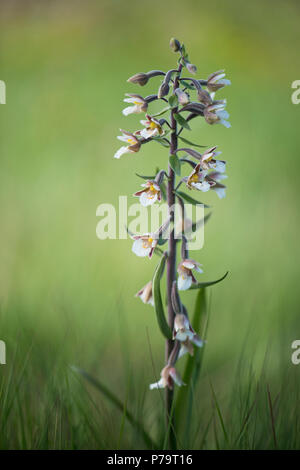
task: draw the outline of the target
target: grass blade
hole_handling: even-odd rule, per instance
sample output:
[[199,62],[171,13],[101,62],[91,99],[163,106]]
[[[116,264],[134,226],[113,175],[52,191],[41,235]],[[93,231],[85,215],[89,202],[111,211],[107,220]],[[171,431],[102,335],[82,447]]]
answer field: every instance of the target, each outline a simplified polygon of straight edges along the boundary
[[143,438],[144,441],[148,448],[153,449],[157,449],[157,446],[149,435],[145,430],[140,422],[138,422],[124,404],[103,384],[98,380],[93,377],[85,371],[75,366],[71,366],[71,369],[75,372],[81,375],[99,391],[113,404],[121,411],[129,422],[136,428]]
[[211,382],[210,381],[211,393],[212,391],[213,402],[216,408],[219,419],[224,436],[227,446],[229,442],[228,437],[228,435],[225,426],[221,411]]
[[275,449],[279,448],[278,447],[276,435],[275,424],[273,408],[271,396],[269,388],[269,384],[267,387],[268,402],[270,411],[271,425],[273,438],[274,444]]

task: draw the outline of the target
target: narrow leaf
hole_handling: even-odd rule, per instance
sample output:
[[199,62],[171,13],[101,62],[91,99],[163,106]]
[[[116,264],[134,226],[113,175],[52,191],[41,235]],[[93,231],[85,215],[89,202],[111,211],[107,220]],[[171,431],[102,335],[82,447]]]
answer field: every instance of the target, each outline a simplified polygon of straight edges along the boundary
[[161,237],[158,239],[158,245],[161,246],[165,244],[168,240]]
[[189,145],[191,145],[195,147],[202,148],[208,147],[206,145],[202,145],[196,144],[180,136],[177,137],[185,143]]
[[[192,198],[192,197],[185,193],[181,191],[174,191],[176,195],[185,201],[191,204],[196,205],[203,204],[203,203]],[[204,204],[205,209],[206,208],[209,208],[210,206]]]
[[167,196],[166,186],[164,182],[163,182],[160,187],[161,193],[163,200],[165,200],[166,202]]
[[[178,396],[176,404],[176,414],[178,421],[184,416],[186,409],[186,404],[188,407],[188,414],[191,413],[193,397],[192,390],[197,380],[200,371],[201,363],[201,359],[203,354],[204,346],[201,348],[194,348],[194,356],[189,356],[187,360],[183,376],[183,380],[187,385],[187,387],[181,388],[178,392]],[[205,289],[201,289],[197,294],[192,325],[195,331],[201,335],[200,326],[204,324],[204,319],[207,314],[206,297],[206,293]],[[205,332],[203,332],[203,339],[205,339]]]
[[201,282],[196,284],[194,284],[190,287],[190,291],[192,289],[196,289],[206,287],[208,287],[212,285],[216,284],[220,282],[227,277],[227,276],[229,272],[228,270],[222,277],[214,281]]
[[194,90],[195,89],[194,86],[193,86],[186,81],[185,80],[181,80],[181,84],[185,87],[191,90]]
[[172,107],[168,106],[164,108],[160,111],[152,115],[152,117],[158,117],[162,115],[171,109],[171,108]]
[[178,99],[176,95],[171,95],[168,101],[169,101],[170,107],[173,108],[178,106]]
[[149,176],[142,175],[135,173],[135,175],[142,179],[147,180],[153,180],[155,179],[155,175]]
[[204,218],[192,224],[192,230],[195,231],[197,230],[208,221],[212,214],[211,212],[209,213],[208,214],[204,216]]
[[191,129],[187,121],[180,114],[174,114],[174,117],[176,121],[177,121],[179,125],[186,129],[191,130]]
[[137,421],[134,417],[131,412],[129,412],[127,408],[105,385],[98,380],[93,377],[85,371],[75,366],[72,366],[71,369],[75,372],[81,375],[99,391],[113,404],[122,412],[130,423],[136,428],[143,438],[147,446],[148,447],[153,449],[158,448],[152,439],[144,429],[141,423]]
[[157,142],[162,145],[166,148],[169,148],[169,144],[168,141],[164,140],[163,138],[157,137],[152,139],[152,140],[156,142]]
[[171,167],[178,176],[180,176],[181,172],[181,164],[179,158],[178,159],[177,155],[170,155],[169,160],[169,161]]
[[163,335],[168,339],[172,339],[172,333],[170,328],[167,323],[165,315],[161,296],[160,283],[166,261],[166,257],[167,256],[163,255],[155,271],[153,279],[153,295],[154,303],[158,324]]

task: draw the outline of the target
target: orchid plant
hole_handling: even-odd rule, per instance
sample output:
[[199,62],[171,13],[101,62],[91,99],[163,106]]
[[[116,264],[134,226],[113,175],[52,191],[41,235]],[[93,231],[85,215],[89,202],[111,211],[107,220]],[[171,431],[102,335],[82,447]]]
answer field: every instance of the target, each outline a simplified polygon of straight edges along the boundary
[[[151,258],[154,252],[159,255],[160,259],[153,278],[136,295],[146,304],[150,304],[155,308],[159,326],[166,339],[166,356],[160,379],[150,385],[150,389],[166,388],[166,412],[168,427],[174,438],[174,421],[172,415],[172,410],[174,387],[185,385],[175,366],[177,361],[186,353],[193,355],[194,347],[201,348],[204,342],[192,327],[186,307],[181,302],[179,291],[206,287],[219,281],[199,283],[194,273],[203,273],[202,266],[189,256],[187,232],[197,225],[185,217],[185,203],[200,203],[186,193],[178,190],[183,183],[189,191],[200,192],[214,191],[220,199],[224,197],[226,188],[222,181],[225,177],[226,162],[219,159],[220,153],[215,145],[201,153],[194,148],[204,147],[182,137],[183,130],[190,130],[190,122],[196,118],[202,118],[210,125],[220,124],[230,128],[225,99],[216,99],[215,93],[230,83],[223,70],[213,73],[207,79],[199,79],[183,75],[184,70],[194,76],[197,71],[196,66],[191,63],[184,45],[176,39],[171,39],[170,45],[173,51],[179,54],[177,67],[166,72],[156,70],[145,73],[138,73],[128,79],[128,82],[144,87],[151,78],[159,76],[162,80],[157,93],[143,97],[138,94],[127,94],[124,101],[130,105],[122,111],[125,116],[135,113],[145,113],[145,119],[140,121],[143,128],[134,132],[122,131],[122,135],[118,137],[125,144],[113,155],[118,159],[125,154],[139,152],[145,143],[156,142],[169,149],[168,170],[160,170],[152,177],[143,177],[146,181],[140,190],[134,193],[143,206],[158,205],[165,195],[168,206],[168,219],[156,232],[139,235],[132,235],[133,241],[132,251],[138,256]],[[168,314],[166,318],[162,301],[160,286],[165,265]],[[176,200],[181,208],[181,238],[176,237],[174,221]],[[164,108],[158,113],[150,115],[149,105],[157,99],[164,103]],[[168,249],[164,252],[160,249],[161,241],[165,242],[164,233],[169,228]],[[181,241],[181,260],[177,265],[176,258],[177,245]],[[192,171],[185,176],[181,176],[182,169],[190,166]],[[183,147],[178,146],[179,141],[184,143]],[[168,114],[169,118],[159,117]]]

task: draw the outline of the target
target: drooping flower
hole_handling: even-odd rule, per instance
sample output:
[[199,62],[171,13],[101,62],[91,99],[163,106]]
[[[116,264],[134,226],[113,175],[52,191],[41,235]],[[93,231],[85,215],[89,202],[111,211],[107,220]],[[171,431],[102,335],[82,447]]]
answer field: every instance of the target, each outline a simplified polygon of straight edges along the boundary
[[220,70],[220,71],[215,72],[210,75],[207,80],[207,88],[208,88],[210,92],[214,92],[222,88],[227,85],[231,85],[231,81],[229,79],[225,79],[226,74],[225,74],[224,70]]
[[128,153],[134,153],[138,152],[141,146],[141,142],[139,140],[135,135],[131,133],[121,129],[121,133],[124,135],[116,137],[120,140],[127,143],[128,144],[127,146],[123,146],[115,153],[114,158],[115,158],[119,159],[123,154]]
[[213,124],[219,123],[223,125],[227,128],[230,128],[231,126],[230,122],[226,120],[230,117],[228,113],[225,109],[226,104],[226,100],[217,100],[219,101],[215,101],[210,105],[206,106],[203,113],[205,119],[207,123],[212,125]]
[[216,171],[217,172],[214,172],[210,173],[209,177],[211,181],[212,181],[215,183],[212,187],[212,188],[217,194],[220,199],[224,198],[226,195],[226,186],[223,184],[219,182],[227,178],[227,175],[224,174]]
[[198,347],[202,347],[204,345],[205,341],[204,341],[196,334],[191,338],[187,338],[185,341],[181,342],[181,346],[179,352],[178,359],[182,357],[184,354],[189,353],[192,357],[194,353],[194,349],[193,345],[194,345]]
[[182,380],[180,376],[174,367],[167,365],[162,369],[161,374],[161,378],[158,382],[151,384],[150,385],[150,390],[157,389],[159,389],[167,387],[171,390],[173,389],[174,383],[179,386],[185,385]]
[[195,333],[190,323],[188,318],[185,314],[181,313],[177,313],[174,319],[173,338],[183,342],[190,338],[191,339],[195,334]]
[[226,168],[226,162],[222,160],[218,160],[214,157],[216,157],[222,153],[220,152],[215,152],[215,151],[217,147],[216,146],[207,150],[202,154],[201,159],[201,168],[205,170],[208,170],[213,169],[218,172],[223,173],[225,172]]
[[190,288],[192,283],[196,283],[197,281],[193,274],[192,270],[194,269],[196,271],[203,274],[203,270],[199,267],[202,266],[197,261],[190,259],[185,259],[179,263],[177,271],[178,271],[178,289],[181,290],[186,290]]
[[152,137],[164,135],[164,131],[159,121],[149,115],[146,115],[147,119],[148,120],[140,120],[141,124],[145,126],[145,129],[144,129],[138,132],[143,138],[148,139]]
[[154,302],[152,288],[152,281],[149,281],[136,295],[136,297],[140,297],[143,303],[148,304],[152,304],[150,305],[154,306]]
[[134,196],[139,197],[140,203],[144,206],[148,206],[153,204],[157,201],[161,201],[161,192],[159,184],[158,184],[153,180],[149,180],[144,184],[140,185],[145,188],[135,193],[134,192]]
[[132,251],[138,256],[140,257],[144,257],[148,256],[150,259],[152,256],[155,248],[158,242],[158,241],[157,237],[156,239],[153,234],[146,234],[144,235],[138,236],[133,236],[134,242],[132,247]]
[[132,105],[123,109],[122,113],[126,116],[132,113],[137,113],[146,112],[148,107],[148,104],[146,100],[141,96],[137,94],[128,94],[127,92],[126,96],[130,97],[129,98],[125,98],[123,101],[127,103],[131,103]]
[[186,182],[187,186],[190,190],[194,188],[203,192],[207,192],[210,188],[210,183],[205,180],[206,174],[207,176],[207,171],[203,171],[201,168],[201,163],[198,163],[192,172],[187,178],[183,178]]

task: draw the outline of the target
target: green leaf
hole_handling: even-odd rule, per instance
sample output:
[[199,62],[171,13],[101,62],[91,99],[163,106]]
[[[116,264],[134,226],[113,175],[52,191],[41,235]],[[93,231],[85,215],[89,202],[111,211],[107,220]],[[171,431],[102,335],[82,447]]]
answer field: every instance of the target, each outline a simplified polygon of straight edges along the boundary
[[185,143],[189,145],[191,145],[195,147],[202,148],[208,147],[205,145],[201,145],[193,143],[190,141],[180,136],[177,137]]
[[167,148],[169,148],[169,146],[168,142],[163,139],[163,138],[160,137],[156,137],[152,139],[153,141],[157,142]]
[[191,129],[188,123],[184,117],[179,114],[174,114],[174,117],[176,121],[177,121],[179,125],[186,129],[191,130]]
[[154,254],[155,254],[161,257],[163,254],[163,252],[157,245],[154,250]]
[[208,221],[212,214],[212,212],[211,212],[204,216],[204,218],[192,224],[192,230],[195,231],[197,230]]
[[196,205],[203,204],[204,206],[204,208],[208,208],[211,206],[206,205],[201,202],[196,200],[187,194],[181,191],[174,191],[176,195],[185,201],[191,204]]
[[195,87],[190,84],[184,80],[181,80],[181,84],[185,87],[191,90],[195,90]]
[[135,175],[142,179],[147,180],[153,180],[155,179],[155,175],[153,176],[148,176],[142,175],[135,173]]
[[174,155],[170,155],[169,160],[170,165],[171,167],[178,176],[180,176],[181,172],[181,164],[179,159],[176,154]]
[[226,278],[229,272],[228,270],[222,277],[214,281],[200,282],[196,284],[193,284],[190,288],[190,290],[195,289],[197,289],[211,286],[212,285],[216,284],[220,282]]
[[158,446],[154,443],[152,439],[145,430],[140,422],[135,419],[131,412],[129,412],[126,406],[101,382],[90,375],[85,371],[75,366],[72,366],[71,369],[82,376],[90,383],[99,391],[113,404],[122,412],[127,419],[137,430],[142,436],[147,447],[153,449],[158,449]]
[[158,324],[163,335],[168,339],[172,339],[172,333],[170,328],[167,323],[165,316],[161,295],[160,284],[161,279],[165,265],[166,261],[166,257],[167,256],[163,255],[155,271],[153,279],[153,293],[154,305],[156,313]]
[[[191,415],[192,409],[193,393],[194,387],[200,372],[202,361],[204,346],[202,348],[194,347],[194,355],[188,357],[183,375],[183,381],[188,385],[182,388],[178,391],[178,395],[176,403],[176,417],[179,422],[185,415],[188,422],[187,417]],[[192,322],[192,325],[197,334],[200,333],[200,337],[203,332],[203,339],[205,339],[207,324],[204,332],[200,331],[200,325],[204,325],[207,314],[206,292],[205,289],[201,289],[197,294],[195,305],[194,314]],[[187,406],[187,415],[185,412]]]
[[171,109],[171,108],[172,107],[168,106],[162,109],[162,110],[155,114],[152,114],[152,117],[158,117],[162,115]]
[[177,95],[171,95],[168,101],[169,101],[169,104],[171,108],[174,108],[178,106],[178,99]]
[[165,202],[167,198],[167,193],[166,186],[164,182],[163,181],[160,187],[161,191],[161,193],[162,197]]

